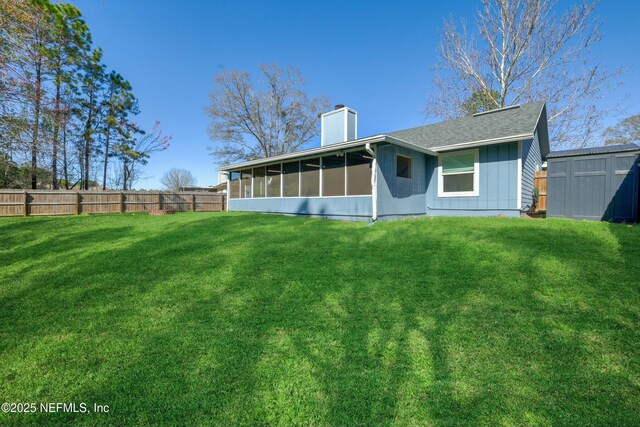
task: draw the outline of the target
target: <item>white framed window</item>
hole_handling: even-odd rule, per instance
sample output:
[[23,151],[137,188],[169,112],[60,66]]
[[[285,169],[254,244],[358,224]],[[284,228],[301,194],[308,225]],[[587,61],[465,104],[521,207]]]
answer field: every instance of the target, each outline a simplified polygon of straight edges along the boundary
[[479,196],[479,149],[474,149],[449,153],[441,153],[438,157],[438,197],[468,197]]

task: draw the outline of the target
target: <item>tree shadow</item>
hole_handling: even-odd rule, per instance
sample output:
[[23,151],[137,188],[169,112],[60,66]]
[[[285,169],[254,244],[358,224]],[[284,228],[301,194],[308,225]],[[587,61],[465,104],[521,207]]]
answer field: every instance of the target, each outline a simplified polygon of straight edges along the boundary
[[[113,409],[109,415],[35,414],[33,422],[96,424],[319,424],[484,425],[507,424],[630,424],[638,417],[637,361],[623,358],[638,352],[638,287],[629,281],[638,276],[638,228],[556,221],[421,219],[390,222],[369,227],[360,224],[255,214],[226,214],[190,220],[163,218],[161,229],[115,223],[92,232],[81,229],[58,233],[31,246],[16,248],[9,274],[0,274],[1,279],[19,282],[28,269],[19,262],[32,250],[39,255],[27,281],[2,293],[0,308],[1,329],[0,354],[8,363],[0,368],[3,395],[17,399],[109,403]],[[77,241],[84,241],[83,251],[78,252]]]

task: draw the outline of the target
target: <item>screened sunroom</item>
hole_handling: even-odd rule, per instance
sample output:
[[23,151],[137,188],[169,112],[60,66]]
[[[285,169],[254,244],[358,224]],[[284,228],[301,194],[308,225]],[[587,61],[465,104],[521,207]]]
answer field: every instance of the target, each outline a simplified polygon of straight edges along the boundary
[[271,163],[233,171],[229,171],[229,199],[293,198],[370,196],[372,192],[371,178],[372,156],[364,150],[356,150],[283,162]]

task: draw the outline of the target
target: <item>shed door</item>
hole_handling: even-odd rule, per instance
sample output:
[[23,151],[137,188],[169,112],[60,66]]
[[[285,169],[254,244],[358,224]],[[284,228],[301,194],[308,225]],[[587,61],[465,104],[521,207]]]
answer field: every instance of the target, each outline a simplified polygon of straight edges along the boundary
[[605,156],[580,156],[571,159],[571,178],[570,201],[569,206],[571,210],[569,215],[577,219],[601,220],[608,207],[610,198],[608,182],[607,164],[609,159]]
[[553,159],[549,159],[548,168],[548,199],[547,216],[552,217],[566,217],[578,219],[623,221],[634,222],[638,220],[639,176],[637,162],[639,157],[637,153],[611,153],[613,154],[579,156]]

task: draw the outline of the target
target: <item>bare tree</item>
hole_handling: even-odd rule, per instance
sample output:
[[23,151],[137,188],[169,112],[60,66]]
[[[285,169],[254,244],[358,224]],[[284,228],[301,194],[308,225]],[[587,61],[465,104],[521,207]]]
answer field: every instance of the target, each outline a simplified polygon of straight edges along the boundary
[[640,113],[626,118],[614,126],[608,128],[603,134],[606,145],[629,144],[630,143],[640,144]]
[[329,109],[329,101],[324,98],[314,98],[310,100],[301,89],[303,80],[299,71],[291,67],[284,70],[275,65],[262,65],[260,83],[262,90],[255,89],[248,72],[236,71],[224,71],[215,77],[215,88],[210,95],[211,104],[206,108],[211,119],[210,128],[210,137],[214,144],[210,149],[211,154],[220,157],[221,162],[229,162],[274,156],[295,151],[320,133],[318,115]]
[[435,70],[434,86],[435,93],[428,103],[427,112],[432,115],[448,118],[463,116],[471,96],[479,93],[494,108],[541,100],[547,101],[552,140],[553,145],[587,145],[595,132],[599,131],[605,112],[597,108],[596,103],[606,91],[613,88],[620,70],[611,73],[592,61],[591,48],[601,40],[600,21],[593,17],[596,1],[587,0],[563,13],[556,12],[557,0],[483,0],[476,22],[477,30],[470,32],[464,19],[459,26],[452,17],[444,22],[439,51],[441,59]]
[[185,169],[176,168],[172,168],[164,174],[161,180],[161,184],[168,190],[176,192],[185,187],[194,186],[197,184],[197,180],[195,176],[193,176],[191,172]]
[[136,183],[141,177],[141,170],[143,166],[147,164],[152,153],[166,150],[169,146],[172,137],[164,134],[160,127],[160,122],[156,121],[150,133],[147,133],[139,129],[133,129],[130,138],[124,140],[113,147],[113,155],[121,160],[122,186],[123,190],[131,190]]

